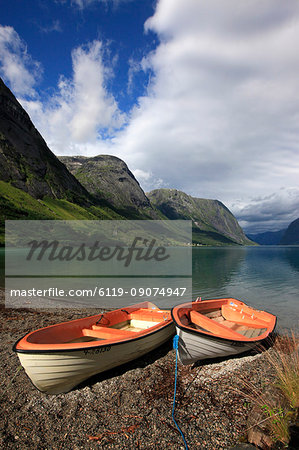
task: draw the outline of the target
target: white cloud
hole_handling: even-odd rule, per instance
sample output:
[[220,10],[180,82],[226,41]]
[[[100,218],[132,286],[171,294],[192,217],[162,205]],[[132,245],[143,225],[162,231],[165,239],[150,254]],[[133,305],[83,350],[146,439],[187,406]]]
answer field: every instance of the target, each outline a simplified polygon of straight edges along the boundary
[[139,169],[134,169],[133,173],[135,177],[142,186],[145,192],[151,189],[154,184],[157,188],[159,188],[163,186],[165,187],[164,181],[155,177],[153,173]]
[[149,181],[152,176],[153,175],[149,172],[146,172],[146,171],[139,169],[137,169],[133,171],[134,175],[140,182],[145,181]]
[[11,87],[15,94],[24,95],[35,96],[36,94],[34,87],[42,72],[41,65],[30,56],[27,52],[26,44],[21,39],[16,31],[12,27],[0,25],[0,70],[5,81],[9,81]]
[[[103,129],[118,128],[122,125],[123,120],[113,96],[108,93],[105,87],[106,78],[109,73],[108,69],[104,66],[102,58],[103,52],[102,47],[102,43],[98,41],[94,41],[87,49],[80,47],[75,50],[72,55],[74,76],[73,77],[72,92],[69,94],[67,87],[67,97],[71,96],[72,105],[75,109],[75,113],[70,122],[71,134],[76,141],[80,142],[96,138],[97,128]],[[65,89],[65,82],[63,89]]]
[[[107,133],[111,133],[123,125],[125,117],[119,110],[116,101],[106,88],[107,77],[111,76],[111,70],[103,63],[103,44],[96,40],[86,46],[81,46],[72,51],[73,73],[71,80],[61,76],[58,85],[58,90],[48,103],[29,102],[21,99],[22,104],[29,112],[35,123],[42,132],[50,147],[58,154],[74,152],[80,154],[91,147],[100,153],[101,148],[106,147],[104,139]],[[104,141],[102,146],[101,139]]]
[[292,188],[282,189],[265,197],[259,197],[251,199],[250,203],[244,204],[241,202],[237,202],[231,206],[238,219],[241,226],[249,233],[258,233],[266,231],[277,231],[286,228],[291,222],[299,217],[299,187],[294,187]]

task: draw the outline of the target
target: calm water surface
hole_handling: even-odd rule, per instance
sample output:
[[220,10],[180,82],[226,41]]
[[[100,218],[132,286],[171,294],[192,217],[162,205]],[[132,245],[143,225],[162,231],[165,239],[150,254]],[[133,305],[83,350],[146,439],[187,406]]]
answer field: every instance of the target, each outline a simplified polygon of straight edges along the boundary
[[[204,299],[229,296],[239,299],[252,306],[269,311],[278,316],[278,328],[298,329],[299,321],[299,247],[267,246],[258,247],[202,247],[194,248],[192,253],[193,261],[193,301],[198,295]],[[4,248],[0,249],[0,286],[4,286]],[[165,298],[165,304],[159,304],[160,307],[170,307]]]
[[299,247],[267,246],[258,246],[260,247],[194,248],[193,253],[193,297],[213,298],[231,296],[260,309],[264,309],[278,316],[278,325],[279,329],[288,328],[298,329],[299,321]]

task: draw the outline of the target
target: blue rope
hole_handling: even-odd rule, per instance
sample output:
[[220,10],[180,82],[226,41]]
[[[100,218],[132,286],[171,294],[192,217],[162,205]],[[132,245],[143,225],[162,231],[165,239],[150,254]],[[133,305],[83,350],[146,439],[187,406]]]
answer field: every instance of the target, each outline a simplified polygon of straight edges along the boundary
[[178,348],[178,344],[179,336],[177,335],[175,335],[173,339],[173,349],[177,350],[176,351],[176,355],[175,372],[175,377],[174,394],[173,403],[172,414],[172,418],[175,424],[183,439],[185,445],[185,449],[188,450],[187,442],[186,441],[184,435],[176,421],[174,416],[175,404],[176,395],[177,381],[177,376]]

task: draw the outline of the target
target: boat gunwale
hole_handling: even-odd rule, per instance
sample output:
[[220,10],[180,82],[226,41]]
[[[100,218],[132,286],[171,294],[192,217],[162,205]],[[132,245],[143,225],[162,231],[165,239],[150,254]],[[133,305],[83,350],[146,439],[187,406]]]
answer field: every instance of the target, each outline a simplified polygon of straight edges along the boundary
[[137,335],[136,337],[130,337],[127,339],[118,340],[117,342],[107,342],[107,340],[99,341],[94,341],[95,345],[91,346],[79,346],[76,348],[64,348],[42,349],[17,349],[17,344],[29,334],[27,333],[15,342],[12,349],[15,353],[37,354],[45,354],[77,352],[82,352],[90,350],[95,350],[102,347],[108,347],[125,344],[126,343],[131,343],[138,340],[143,339],[154,334],[164,330],[164,329],[173,325],[174,324],[173,320],[169,319],[166,322],[161,322],[161,326],[155,329],[141,335]]
[[[240,334],[240,339],[235,339],[223,337],[219,335],[204,332],[204,331],[186,326],[177,321],[175,317],[175,310],[178,310],[180,308],[186,307],[186,305],[192,305],[192,303],[196,303],[191,301],[174,306],[171,310],[171,316],[174,323],[176,327],[185,332],[193,334],[198,336],[199,335],[208,339],[210,339],[232,343],[244,344],[253,343],[258,343],[263,341],[268,338],[271,333],[273,333],[277,323],[277,317],[271,313],[264,310],[263,311],[273,316],[275,320],[272,328],[269,326],[266,332],[265,332],[260,336],[253,338],[247,338],[243,336],[243,339]],[[224,300],[224,299],[237,300],[238,302],[245,303],[240,300],[229,297],[225,298],[220,298],[206,299],[202,301]],[[267,334],[263,337],[260,337],[264,335],[263,334]]]

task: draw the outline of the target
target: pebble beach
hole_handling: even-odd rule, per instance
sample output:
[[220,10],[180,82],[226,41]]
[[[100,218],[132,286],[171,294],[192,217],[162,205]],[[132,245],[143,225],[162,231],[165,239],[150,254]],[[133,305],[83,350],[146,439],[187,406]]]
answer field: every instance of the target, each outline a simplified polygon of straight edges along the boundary
[[[141,358],[130,363],[94,377],[67,394],[47,395],[39,392],[31,383],[20,364],[17,356],[12,350],[14,342],[29,331],[56,323],[98,313],[92,310],[79,311],[65,310],[51,310],[9,309],[4,307],[4,292],[1,290],[1,370],[0,374],[1,396],[0,447],[11,449],[83,449],[105,448],[110,449],[185,449],[184,442],[173,421],[172,416],[176,354],[171,341]],[[178,365],[177,391],[174,415],[185,437],[189,449],[228,449],[246,441],[249,409],[247,401],[239,391],[244,391],[244,383],[247,379],[258,388],[272,382],[273,378],[265,353],[271,349],[261,353],[253,352],[229,359],[208,361],[191,366]]]

